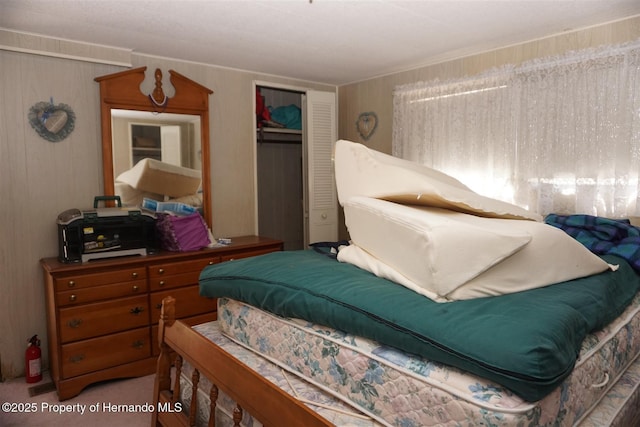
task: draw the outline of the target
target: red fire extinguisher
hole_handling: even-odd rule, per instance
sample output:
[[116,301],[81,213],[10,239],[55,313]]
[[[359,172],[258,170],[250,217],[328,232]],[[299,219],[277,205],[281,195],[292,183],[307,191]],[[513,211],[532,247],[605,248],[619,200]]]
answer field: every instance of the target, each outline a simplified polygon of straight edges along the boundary
[[25,356],[25,367],[26,383],[34,383],[42,380],[41,361],[41,356],[40,341],[35,334],[29,341]]

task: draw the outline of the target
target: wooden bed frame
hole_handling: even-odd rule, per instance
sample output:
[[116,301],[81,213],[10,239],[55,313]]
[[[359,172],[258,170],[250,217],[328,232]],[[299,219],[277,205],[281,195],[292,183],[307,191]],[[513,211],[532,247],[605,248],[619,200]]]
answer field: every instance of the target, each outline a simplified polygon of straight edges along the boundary
[[[234,426],[239,426],[245,410],[266,427],[293,426],[313,427],[335,425],[277,386],[193,329],[191,325],[175,318],[175,298],[168,297],[163,300],[158,336],[160,349],[154,386],[154,400],[155,410],[152,415],[151,427],[195,426],[198,401],[196,397],[201,374],[205,376],[213,385],[210,390],[203,390],[209,394],[211,404],[209,413],[208,426],[215,427],[215,410],[219,389],[225,393],[237,403],[233,413]],[[625,408],[614,420],[612,426],[621,427],[640,425],[640,390],[636,390],[625,404]],[[179,411],[181,368],[184,360],[193,366],[191,406],[188,411]]]
[[[215,408],[219,389],[225,393],[237,403],[233,416],[234,426],[239,426],[244,409],[267,427],[302,425],[306,427],[327,426],[334,425],[301,402],[245,365],[197,332],[184,322],[175,318],[175,298],[168,297],[163,300],[158,336],[160,350],[154,387],[154,403],[156,407],[152,417],[151,426],[191,426],[195,425],[198,404],[196,396],[200,375],[204,375],[214,385],[208,392],[211,399],[211,405],[208,426],[215,426]],[[193,366],[193,393],[189,410],[190,416],[179,410],[180,384],[180,372],[183,360]]]

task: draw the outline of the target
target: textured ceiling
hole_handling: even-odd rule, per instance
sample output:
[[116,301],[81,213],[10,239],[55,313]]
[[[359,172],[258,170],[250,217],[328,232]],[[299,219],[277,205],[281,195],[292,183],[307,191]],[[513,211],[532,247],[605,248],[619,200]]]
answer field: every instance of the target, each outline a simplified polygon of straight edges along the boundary
[[497,1],[475,0],[404,1],[396,0],[252,0],[0,0],[0,27],[59,38],[130,49],[134,52],[338,85],[440,62],[471,54],[616,20],[640,14],[640,0],[503,0]]

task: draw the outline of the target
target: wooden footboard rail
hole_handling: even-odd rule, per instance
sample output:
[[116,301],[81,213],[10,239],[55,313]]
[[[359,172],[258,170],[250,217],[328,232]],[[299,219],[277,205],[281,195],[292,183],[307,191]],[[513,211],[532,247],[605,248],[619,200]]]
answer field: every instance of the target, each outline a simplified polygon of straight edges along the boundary
[[[175,298],[168,297],[163,300],[158,335],[160,350],[154,387],[154,400],[156,407],[152,417],[152,426],[195,426],[198,401],[196,395],[201,374],[214,384],[208,392],[211,399],[211,405],[208,426],[215,427],[215,408],[219,389],[224,392],[237,403],[233,416],[234,426],[239,426],[244,409],[266,426],[291,426],[298,425],[308,427],[333,425],[298,400],[264,378],[181,321],[175,319]],[[193,386],[191,405],[187,414],[180,410],[180,374],[183,361],[187,361],[194,369],[192,378]],[[171,382],[171,374],[172,364],[175,368],[173,389]]]

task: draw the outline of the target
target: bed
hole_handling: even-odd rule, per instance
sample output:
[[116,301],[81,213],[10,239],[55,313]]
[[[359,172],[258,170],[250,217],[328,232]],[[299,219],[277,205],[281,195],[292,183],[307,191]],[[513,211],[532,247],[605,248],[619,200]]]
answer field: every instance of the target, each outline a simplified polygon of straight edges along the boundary
[[[381,156],[356,144],[338,143],[336,150],[336,178],[351,242],[328,252],[307,250],[282,252],[205,267],[200,277],[200,295],[218,299],[218,321],[191,327],[173,319],[176,301],[165,300],[159,335],[161,348],[154,394],[160,405],[175,404],[186,411],[155,411],[153,425],[241,425],[297,425],[474,426],[567,426],[638,425],[640,386],[640,277],[625,250],[596,254],[560,228],[543,222],[526,211],[477,196],[453,179]],[[333,418],[298,396],[286,378],[294,378],[305,392],[337,406],[349,419]],[[219,391],[235,402],[226,421],[217,418]],[[375,175],[379,182],[361,179],[363,174]],[[201,375],[210,382],[198,392]],[[281,374],[263,374],[258,365]],[[386,189],[390,181],[401,183]],[[623,223],[628,232],[637,230]]]
[[[352,350],[356,342],[364,333],[360,332],[356,335],[322,325],[326,320],[317,319],[319,323],[309,326],[302,322],[302,329],[310,329],[314,334],[311,340],[300,334],[295,348],[302,356],[294,361],[284,358],[276,351],[277,345],[265,342],[266,337],[274,337],[273,333],[264,333],[263,326],[273,324],[272,318],[285,319],[297,319],[310,317],[303,312],[288,312],[291,306],[276,302],[286,299],[282,294],[286,289],[271,290],[272,276],[264,271],[269,266],[278,265],[290,270],[296,266],[300,269],[291,278],[290,283],[297,283],[300,276],[318,277],[318,271],[324,271],[326,282],[331,282],[330,278],[344,275],[346,269],[355,274],[355,281],[349,285],[351,295],[359,299],[366,292],[358,290],[356,286],[370,287],[372,279],[368,273],[311,251],[277,253],[245,261],[239,260],[224,266],[222,270],[216,268],[215,279],[217,283],[213,292],[229,295],[235,299],[220,297],[219,322],[224,322],[224,327],[216,326],[239,345],[244,346],[254,352],[267,347],[268,351],[259,357],[266,357],[293,375],[320,386],[325,392],[334,395],[343,395],[345,390],[358,390],[342,398],[357,411],[384,425],[455,425],[446,423],[464,421],[466,425],[473,425],[483,420],[494,425],[557,425],[571,425],[578,421],[588,422],[588,416],[601,416],[597,408],[598,404],[619,395],[633,397],[638,378],[631,379],[624,374],[637,375],[635,363],[640,345],[637,337],[639,300],[636,294],[637,286],[625,286],[629,283],[634,284],[635,273],[619,259],[622,271],[604,273],[598,276],[616,276],[622,274],[613,294],[621,298],[622,312],[602,317],[600,308],[591,307],[588,314],[579,315],[584,320],[595,324],[607,323],[594,333],[577,336],[580,358],[576,359],[574,345],[558,348],[567,354],[557,356],[568,360],[569,366],[535,378],[533,374],[526,381],[506,387],[499,384],[513,380],[504,374],[508,367],[473,375],[470,379],[462,369],[449,369],[443,364],[429,361],[420,363],[420,359],[403,353],[391,353],[389,346],[364,344],[383,351],[371,352],[379,357],[371,359],[379,361],[383,356],[389,365],[399,365],[404,369],[398,369],[402,375],[411,366],[409,390],[415,390],[405,394],[424,402],[440,402],[440,406],[433,404],[441,411],[434,414],[417,414],[406,411],[408,418],[395,423],[398,414],[393,414],[391,409],[382,403],[389,402],[393,406],[393,391],[403,388],[395,385],[387,389],[377,387],[369,381],[354,383],[348,379],[357,377],[358,363],[342,362],[343,381],[333,381],[334,377],[329,373],[336,359],[329,356],[326,369],[313,364],[325,355],[338,353],[332,345],[305,345],[318,339],[319,333],[328,337],[338,337],[338,342],[349,342],[348,350]],[[198,356],[203,358],[201,372],[216,383],[225,384],[225,378],[218,378],[223,374],[230,375],[229,387],[243,383],[246,379],[234,376],[247,369],[241,366],[231,366],[225,361],[217,362],[212,355],[217,346],[213,345],[196,330],[186,327],[181,331],[174,331],[188,344],[179,344],[172,341],[173,327],[164,327],[165,343],[182,353],[194,366],[198,366]],[[549,287],[503,297],[486,299],[485,303],[504,304],[504,310],[522,311],[522,304],[529,304],[539,298],[550,303],[554,301],[559,305],[565,305],[571,298],[572,291],[578,288],[584,289],[586,298],[593,298],[597,288],[607,289],[601,277],[595,282],[586,279],[568,282],[556,287],[553,297],[538,294],[548,294]],[[294,425],[281,420],[268,420],[249,402],[243,402],[242,390],[251,390],[250,395],[260,403],[264,401],[254,384],[234,389],[224,389],[226,393],[267,425]],[[321,298],[317,294],[326,283],[319,283],[315,280],[310,286],[312,292],[296,289],[297,293],[304,292],[308,295],[303,300],[302,311],[318,305],[310,300]],[[381,379],[392,384],[408,383],[406,377],[389,371],[378,364],[376,368]],[[268,284],[263,293],[245,295],[245,285],[252,287],[264,280]],[[533,334],[541,325],[531,321],[532,317],[521,316],[519,328],[526,324],[531,328],[527,334]],[[389,288],[394,291],[383,299],[387,302],[400,298],[402,304],[404,289],[396,286]],[[284,396],[284,402],[271,402],[266,406],[279,408],[277,416],[282,416],[282,405],[293,405],[294,399],[289,396]],[[436,311],[428,316],[438,315],[437,311],[444,307],[449,311],[454,310],[454,305],[429,304],[428,299],[423,300]],[[455,311],[468,312],[473,301],[461,301]],[[495,340],[490,344],[486,343],[488,337],[480,341],[493,348],[506,340]],[[429,371],[429,375],[422,379],[415,379],[416,373]],[[405,398],[404,405],[409,408],[415,407],[415,402]],[[351,323],[355,326],[367,323],[352,317]],[[431,359],[443,359],[436,347]],[[468,371],[482,372],[483,367],[468,367]],[[557,350],[549,349],[545,357],[553,357]],[[304,370],[315,365],[314,376]],[[204,343],[202,348],[194,347],[191,341]],[[363,364],[365,372],[370,371],[371,362]],[[626,417],[618,425],[632,425]],[[460,326],[458,333],[464,335],[468,329]],[[278,277],[283,272],[274,268],[273,274]],[[515,389],[527,399],[514,394],[510,389]],[[270,396],[278,395],[272,390],[264,390]],[[625,391],[619,391],[620,384],[628,387]],[[339,384],[343,389],[327,389]],[[384,284],[385,278],[372,281]],[[249,309],[251,306],[265,308],[259,310]],[[461,361],[447,360],[459,366]],[[620,321],[607,321],[612,316]],[[282,344],[292,340],[276,340]],[[472,348],[477,345],[464,340]],[[273,316],[273,311],[280,311],[280,315]],[[254,331],[250,330],[252,326],[261,326]],[[493,381],[486,381],[485,377],[493,377]],[[419,306],[415,310],[421,311],[425,307]],[[314,348],[321,352],[316,354],[312,352]],[[368,395],[363,391],[368,389],[372,392]],[[225,285],[221,287],[219,281],[225,281]],[[473,319],[475,311],[468,313]],[[548,319],[552,324],[558,319]],[[576,363],[580,369],[573,371]],[[505,316],[514,317],[506,311]],[[426,419],[432,419],[431,423],[427,424]],[[629,304],[623,303],[631,297]],[[243,303],[237,302],[243,299],[248,300]],[[389,340],[379,337],[378,341]],[[272,258],[285,258],[277,261]],[[229,275],[229,269],[235,272]],[[517,328],[513,332],[517,337]]]

